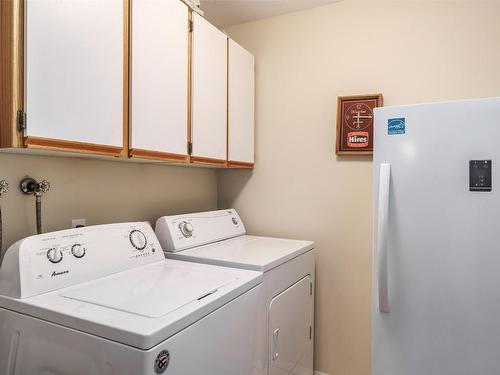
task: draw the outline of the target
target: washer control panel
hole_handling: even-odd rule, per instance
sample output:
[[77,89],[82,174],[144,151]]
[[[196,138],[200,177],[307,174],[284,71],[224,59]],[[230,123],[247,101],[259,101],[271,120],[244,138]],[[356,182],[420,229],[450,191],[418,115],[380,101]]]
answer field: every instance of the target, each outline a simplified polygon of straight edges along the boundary
[[134,223],[112,224],[84,227],[32,236],[20,241],[13,245],[7,250],[0,272],[0,293],[17,298],[23,298],[43,293],[130,269],[166,259],[159,243],[149,223],[140,222]]
[[156,221],[155,231],[158,238],[164,251],[175,252],[194,247],[246,234],[245,228],[237,212],[232,208],[227,210],[222,210],[189,214],[161,217]]

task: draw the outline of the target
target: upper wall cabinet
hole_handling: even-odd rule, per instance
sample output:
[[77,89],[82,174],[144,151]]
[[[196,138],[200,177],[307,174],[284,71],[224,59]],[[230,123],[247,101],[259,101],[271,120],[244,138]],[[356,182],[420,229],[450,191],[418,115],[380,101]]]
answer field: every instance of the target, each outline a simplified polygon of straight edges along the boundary
[[181,0],[0,0],[0,66],[0,148],[29,148],[156,160],[170,162],[202,164],[215,167],[252,168],[254,164],[254,60],[253,56],[198,14],[192,11]]
[[111,155],[119,155],[126,151],[124,147],[124,138],[127,126],[126,84],[128,56],[128,2],[121,0],[91,1],[83,0],[62,1],[53,0],[26,0],[24,12],[24,109],[27,119],[24,142],[26,147],[51,148]]
[[227,144],[227,36],[196,13],[193,13],[192,58],[192,161],[196,163],[202,163],[226,166]]
[[188,8],[180,0],[133,0],[131,12],[131,81],[130,156],[179,161],[184,162],[189,161],[188,146],[188,43],[189,36],[188,23]]
[[254,164],[254,57],[234,41],[229,39],[228,62],[228,93],[229,97],[228,104],[228,162],[230,167],[243,167],[252,168]]

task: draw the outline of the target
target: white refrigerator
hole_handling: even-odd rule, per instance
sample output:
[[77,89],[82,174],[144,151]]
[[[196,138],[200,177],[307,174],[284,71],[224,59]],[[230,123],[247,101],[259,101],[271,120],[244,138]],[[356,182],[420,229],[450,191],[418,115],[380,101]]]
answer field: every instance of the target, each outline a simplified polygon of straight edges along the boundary
[[372,375],[500,375],[500,98],[483,99],[379,108],[375,109],[374,144],[374,251],[372,315]]

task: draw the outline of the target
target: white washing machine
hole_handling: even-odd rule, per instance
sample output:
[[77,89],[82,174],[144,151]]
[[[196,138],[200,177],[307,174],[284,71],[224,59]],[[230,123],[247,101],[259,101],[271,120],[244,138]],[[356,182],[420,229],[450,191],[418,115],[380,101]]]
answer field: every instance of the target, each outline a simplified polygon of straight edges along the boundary
[[0,375],[87,375],[91,374],[122,375],[164,374],[169,375],[251,375],[256,373],[254,362],[258,336],[257,323],[257,308],[262,292],[262,273],[165,259],[164,254],[150,225],[146,223],[127,223],[96,226],[67,230],[28,237],[9,247],[0,270]]
[[264,272],[264,296],[259,307],[259,319],[263,340],[256,343],[262,343],[255,361],[262,374],[277,375],[309,375],[313,373],[314,295],[315,258],[313,242],[261,237],[246,235],[245,228],[236,210],[231,209],[217,211],[162,217],[157,220],[155,231],[168,258]]

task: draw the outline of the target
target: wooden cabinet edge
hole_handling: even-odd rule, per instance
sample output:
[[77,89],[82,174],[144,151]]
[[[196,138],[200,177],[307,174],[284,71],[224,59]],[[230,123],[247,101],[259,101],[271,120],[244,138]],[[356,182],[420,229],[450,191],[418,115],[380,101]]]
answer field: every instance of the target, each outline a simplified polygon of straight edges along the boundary
[[123,157],[123,147],[95,144],[82,142],[62,140],[37,137],[25,137],[24,141],[25,147],[45,150],[64,151],[76,153],[92,154],[119,157]]
[[236,161],[232,160],[229,160],[228,163],[228,168],[235,169],[254,169],[255,165],[255,163],[245,162]]
[[178,154],[174,153],[163,152],[140,149],[130,149],[129,154],[130,159],[135,157],[138,158],[157,160],[163,160],[168,161],[185,163],[189,163],[189,155]]
[[227,165],[227,160],[214,158],[197,156],[191,156],[191,163],[196,164],[210,165],[223,168],[228,166]]
[[23,108],[23,34],[23,5],[21,0],[15,1],[0,1],[0,47],[1,51],[0,72],[0,87],[2,87],[0,95],[0,147],[6,148],[23,146],[23,133],[17,129],[17,111]]

